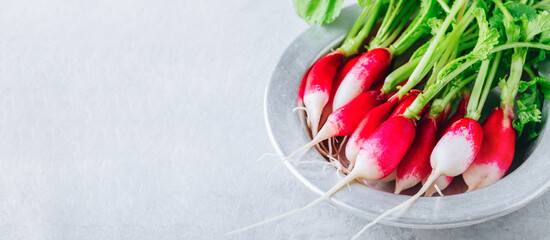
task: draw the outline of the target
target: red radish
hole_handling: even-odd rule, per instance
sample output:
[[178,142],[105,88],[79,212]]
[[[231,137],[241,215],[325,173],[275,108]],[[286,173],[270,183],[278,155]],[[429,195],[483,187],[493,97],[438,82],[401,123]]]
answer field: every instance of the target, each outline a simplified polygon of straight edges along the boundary
[[367,91],[375,80],[379,78],[381,74],[383,74],[390,65],[392,56],[388,50],[383,48],[375,48],[361,55],[356,64],[351,69],[338,88],[334,97],[333,104],[333,109],[337,109],[346,104],[363,92]]
[[364,140],[370,136],[388,117],[390,113],[397,103],[397,99],[393,99],[376,107],[371,110],[359,124],[350,137],[346,144],[345,153],[346,157],[350,162],[349,169],[352,169],[358,152]]
[[365,115],[371,109],[375,107],[383,101],[383,98],[380,91],[370,91],[360,95],[349,103],[330,114],[326,122],[317,135],[307,144],[301,148],[300,148],[288,156],[287,159],[292,158],[297,153],[309,149],[322,141],[337,136],[345,136],[351,134]]
[[395,192],[397,194],[403,190],[414,186],[420,182],[424,178],[429,175],[431,168],[429,159],[432,151],[436,143],[437,124],[435,119],[429,117],[427,118],[423,118],[419,123],[417,127],[417,134],[413,143],[409,150],[397,168]]
[[341,67],[337,73],[332,85],[330,97],[328,102],[325,106],[322,113],[320,122],[320,126],[322,126],[326,120],[329,114],[333,112],[332,105],[333,100],[337,89],[344,78],[358,60],[360,56],[355,56],[357,57],[354,57],[348,61]]
[[467,170],[463,174],[463,178],[468,186],[468,191],[470,191],[485,187],[494,183],[502,178],[511,165],[514,155],[516,134],[511,122],[514,118],[512,110],[507,110],[497,107],[492,112],[483,124],[483,130],[484,136],[480,151],[477,157]]
[[426,191],[439,176],[457,176],[464,172],[475,158],[480,148],[483,138],[483,129],[477,121],[469,118],[463,118],[452,125],[449,129],[436,145],[431,154],[430,162],[432,169],[427,181],[418,192],[409,199],[401,204],[385,212],[364,227],[356,236],[358,236],[368,228],[378,222],[383,218],[399,210],[408,208]]
[[331,96],[327,105],[331,106],[332,108],[332,103],[337,90],[342,82],[346,76],[350,71],[356,64],[357,63],[361,56],[362,55],[359,55],[352,58],[344,64],[337,74],[331,89]]
[[[404,114],[408,107],[415,101],[417,97],[421,92],[420,90],[413,89],[413,90],[401,100],[399,104],[394,110],[391,114],[390,117],[396,116]],[[420,116],[424,115],[424,114],[428,108],[427,104],[421,111],[418,116]]]
[[[428,176],[432,169],[430,165],[430,156],[437,141],[437,134],[442,122],[447,116],[451,108],[451,102],[462,88],[468,84],[475,77],[471,77],[457,80],[455,84],[451,85],[446,92],[441,98],[434,101],[431,106],[430,111],[420,122],[417,127],[417,135],[414,142],[409,151],[400,164],[397,169],[397,175],[395,189],[395,193],[399,193],[404,190],[413,187]],[[438,187],[442,184],[438,183]],[[431,187],[428,191],[430,193]],[[426,111],[424,109],[420,111]]]
[[336,74],[336,72],[343,59],[343,52],[340,50],[336,50],[320,58],[311,68],[308,74],[304,92],[303,101],[308,113],[308,121],[310,124],[312,131],[312,135],[315,137],[319,128],[319,123],[323,109],[329,100],[333,80]]
[[455,112],[448,120],[444,122],[444,124],[440,129],[439,138],[441,137],[452,124],[461,119],[466,115],[467,109],[467,108],[471,94],[471,92],[469,91],[465,91],[467,92],[464,92],[462,96],[463,96]]
[[298,93],[297,102],[297,106],[300,107],[303,105],[303,99],[304,95],[305,87],[307,80],[308,74],[309,76],[310,69],[308,69],[303,77],[301,82],[300,85]]
[[413,120],[402,116],[397,116],[388,119],[374,132],[363,142],[355,161],[355,165],[352,171],[360,171],[364,174],[370,176],[367,180],[378,180],[390,175],[397,166],[403,157],[407,152],[414,139],[415,133],[415,125]]

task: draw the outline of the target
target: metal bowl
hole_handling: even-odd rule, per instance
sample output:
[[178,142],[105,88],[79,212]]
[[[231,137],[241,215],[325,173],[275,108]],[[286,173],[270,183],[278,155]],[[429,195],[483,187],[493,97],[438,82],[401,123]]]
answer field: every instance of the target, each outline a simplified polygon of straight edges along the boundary
[[[547,190],[550,185],[550,164],[549,159],[550,149],[542,146],[550,146],[549,127],[545,124],[542,133],[536,140],[529,144],[521,146],[516,157],[525,162],[498,182],[486,188],[467,193],[441,197],[421,197],[403,216],[383,219],[381,224],[413,228],[445,228],[465,226],[488,221],[512,212],[524,206],[535,199]],[[299,116],[290,110],[296,106],[298,86],[304,73],[317,58],[338,44],[351,26],[361,10],[357,5],[343,9],[341,16],[334,23],[324,26],[312,26],[298,37],[287,49],[282,56],[274,72],[266,90],[265,101],[265,118],[270,138],[277,152],[286,155],[304,145],[310,140],[303,128]],[[340,208],[371,220],[387,210],[398,205],[410,197],[399,195],[370,188],[357,183],[351,185],[351,191],[345,188],[336,193],[329,201]],[[331,174],[323,174],[318,164],[294,164],[288,162],[284,163],[296,177],[317,194],[322,194],[336,184],[338,180]],[[310,150],[303,158],[309,160],[326,161],[316,150]],[[543,110],[543,118],[545,122],[548,110],[548,103]],[[548,62],[541,69],[550,70]],[[486,106],[485,110],[492,110],[491,106]],[[492,96],[498,99],[498,95]]]

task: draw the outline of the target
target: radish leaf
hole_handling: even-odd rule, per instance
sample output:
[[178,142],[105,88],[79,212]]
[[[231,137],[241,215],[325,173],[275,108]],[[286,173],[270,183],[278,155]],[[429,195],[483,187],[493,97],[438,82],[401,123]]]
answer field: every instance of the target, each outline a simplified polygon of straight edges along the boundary
[[[294,7],[297,14],[302,18],[309,24],[323,24],[332,22],[339,16],[343,2],[343,0],[293,0]],[[368,2],[364,0],[362,2]]]

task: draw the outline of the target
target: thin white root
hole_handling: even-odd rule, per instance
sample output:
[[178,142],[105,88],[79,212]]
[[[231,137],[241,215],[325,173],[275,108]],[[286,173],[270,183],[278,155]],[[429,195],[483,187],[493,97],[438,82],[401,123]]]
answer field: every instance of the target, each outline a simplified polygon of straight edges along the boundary
[[342,149],[345,144],[344,144],[349,136],[345,136],[342,141],[342,142],[339,147],[337,152],[338,154],[340,153]]
[[353,181],[357,176],[353,175],[349,175],[341,181],[321,196],[307,205],[301,208],[295,209],[283,214],[270,218],[255,224],[228,232],[226,235],[230,235],[242,232],[262,225],[278,220],[291,215],[297,213],[304,211],[329,198],[341,188],[349,182]]
[[257,159],[256,161],[258,161],[258,162],[262,160],[267,156],[274,156],[281,157],[281,158],[285,157],[284,155],[273,153],[266,153],[264,154]]
[[353,240],[357,239],[360,235],[361,235],[369,228],[374,225],[387,216],[393,213],[402,209],[408,209],[429,187],[437,178],[441,174],[433,172],[432,173],[426,182],[418,192],[409,199],[408,200],[393,208],[388,210],[379,216],[360,230],[352,239]]
[[436,183],[435,185],[434,183],[434,186],[436,190],[440,196],[444,196],[442,192]]
[[296,107],[291,110],[294,112],[296,112],[298,110],[302,110],[306,112],[306,117],[308,113],[308,109],[305,107]]

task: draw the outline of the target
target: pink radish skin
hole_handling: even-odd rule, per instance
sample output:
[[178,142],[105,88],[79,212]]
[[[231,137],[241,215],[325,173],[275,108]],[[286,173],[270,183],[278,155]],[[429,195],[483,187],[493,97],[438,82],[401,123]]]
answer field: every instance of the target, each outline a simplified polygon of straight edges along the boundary
[[[346,157],[350,162],[350,170],[353,166],[353,164],[363,141],[379,126],[387,119],[390,113],[398,103],[398,99],[390,97],[389,101],[383,104],[372,110],[358,126],[356,130],[352,134],[347,142],[345,151]],[[414,100],[418,95],[420,91],[414,89],[407,95],[406,95],[398,106],[400,109],[399,111],[393,110],[391,116],[395,116],[403,113],[406,109]],[[384,179],[388,181],[394,180],[394,178]]]
[[328,105],[332,108],[332,106],[333,100],[337,90],[342,82],[346,76],[355,65],[358,61],[360,59],[361,55],[360,55],[350,59],[350,60],[346,62],[338,72],[335,78],[334,82],[332,86],[331,93]]
[[351,135],[346,145],[345,152],[346,158],[350,161],[350,165],[349,169],[352,169],[358,152],[364,140],[370,136],[388,117],[392,110],[397,104],[397,99],[393,99],[376,107],[371,110],[360,123]]
[[480,151],[475,160],[463,174],[463,178],[468,187],[468,191],[479,189],[490,185],[502,178],[509,168],[513,160],[516,134],[512,126],[513,114],[512,110],[507,110],[497,107],[491,113],[483,124],[483,130],[484,136]]
[[286,158],[289,159],[299,152],[306,150],[314,146],[320,142],[329,138],[339,136],[345,136],[351,134],[365,115],[373,108],[375,107],[383,101],[383,98],[380,91],[371,91],[361,94],[348,104],[338,109],[329,115],[326,122],[317,135],[307,144],[294,152]]
[[321,126],[326,122],[328,115],[333,112],[332,105],[332,104],[336,91],[344,78],[351,69],[356,63],[358,60],[360,56],[356,56],[348,61],[341,67],[337,73],[332,85],[330,97],[328,102],[325,106],[322,113],[320,123],[320,127]]
[[[392,117],[404,114],[408,107],[412,106],[411,105],[416,99],[421,92],[420,90],[412,89],[400,102],[396,108],[394,110],[390,116],[391,117]],[[424,115],[428,108],[427,104],[421,111],[418,116],[420,116]]]
[[299,87],[298,95],[297,100],[297,106],[299,107],[303,106],[303,100],[305,89],[306,84],[308,75],[309,75],[310,69],[308,69],[303,77]]
[[338,88],[334,97],[333,104],[333,109],[337,109],[349,102],[361,93],[369,89],[375,80],[386,71],[386,69],[390,66],[392,57],[390,52],[386,49],[382,48],[375,48],[361,55],[357,62],[348,73]]
[[397,194],[404,190],[416,185],[431,173],[430,156],[436,142],[437,126],[437,120],[429,117],[427,118],[423,118],[419,123],[417,127],[417,133],[414,142],[400,164],[397,168],[395,193]]
[[452,125],[438,142],[434,148],[431,155],[430,161],[433,171],[434,172],[440,175],[451,176],[456,176],[463,173],[473,161],[479,151],[483,138],[483,129],[477,121],[469,118],[464,118],[452,124]]
[[[463,118],[453,124],[440,140],[439,140],[431,154],[430,161],[432,171],[426,182],[418,192],[409,199],[401,204],[393,208],[386,211],[363,228],[356,236],[358,236],[385,217],[400,210],[409,208],[421,195],[425,193],[438,177],[442,176],[456,176],[462,174],[475,159],[479,151],[483,138],[483,129],[477,121],[469,118]],[[357,161],[359,162],[359,156]]]
[[363,175],[368,176],[367,180],[379,180],[391,174],[407,152],[414,139],[415,133],[415,125],[413,121],[403,116],[396,116],[388,119],[374,132],[363,142],[356,158],[355,164],[352,171],[361,171]]
[[[438,130],[442,123],[447,117],[451,109],[451,104],[447,104],[436,119],[434,115],[429,114],[421,120],[417,127],[417,135],[409,151],[400,164],[397,169],[395,192],[397,194],[406,189],[413,187],[423,180],[425,181],[432,169],[430,163],[430,155],[436,143]],[[439,177],[436,183],[440,188],[442,185],[444,180],[439,180]],[[428,188],[427,193],[435,190],[435,188]],[[449,184],[453,177],[441,177],[446,179],[450,179]]]
[[320,58],[311,68],[308,74],[306,84],[304,90],[304,94],[303,101],[308,113],[308,121],[310,124],[312,131],[312,135],[315,137],[319,128],[320,117],[324,107],[329,101],[332,84],[334,78],[343,58],[343,51],[334,51]]
[[444,124],[440,129],[439,137],[438,140],[449,128],[449,127],[457,121],[463,118],[466,114],[470,96],[470,92],[466,92],[463,96],[455,112]]
[[247,230],[267,223],[272,222],[293,214],[304,211],[330,197],[343,187],[356,179],[375,180],[379,180],[390,174],[397,166],[402,157],[405,155],[413,140],[415,135],[415,126],[413,121],[403,116],[398,116],[386,120],[380,127],[365,140],[360,150],[354,167],[347,176],[330,189],[324,194],[304,207],[293,210],[283,214],[246,227],[229,232],[228,234],[233,234]]

